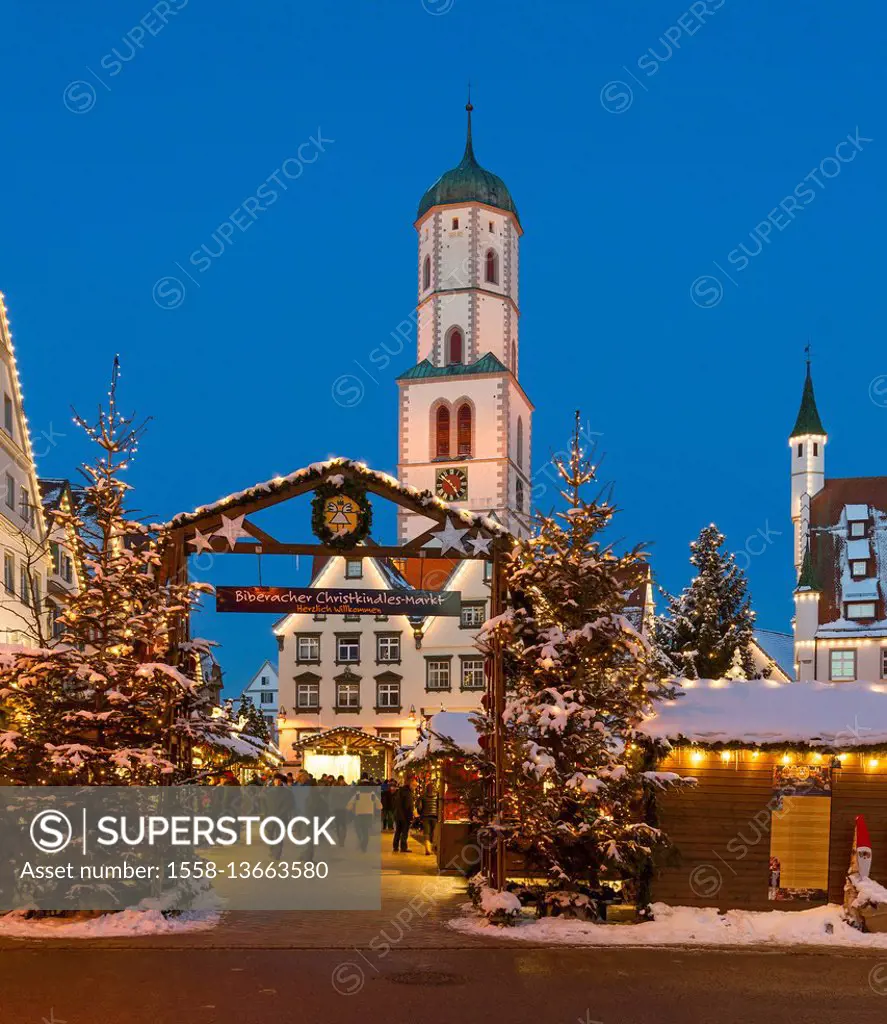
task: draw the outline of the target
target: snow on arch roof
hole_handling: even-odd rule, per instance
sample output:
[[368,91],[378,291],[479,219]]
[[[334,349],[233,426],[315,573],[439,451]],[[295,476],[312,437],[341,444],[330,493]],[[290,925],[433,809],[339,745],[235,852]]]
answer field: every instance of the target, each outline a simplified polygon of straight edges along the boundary
[[683,690],[676,700],[660,702],[654,715],[641,724],[639,731],[655,739],[709,745],[721,744],[774,745],[800,744],[837,750],[887,745],[887,684],[862,682],[846,683],[703,680],[685,680],[680,683]]
[[[395,493],[426,508],[454,515],[469,527],[477,526],[496,536],[509,537],[511,532],[491,517],[453,506],[439,498],[430,491],[403,484],[390,474],[371,469],[367,464],[342,457],[338,457],[304,467],[284,476],[278,476],[222,498],[212,503],[198,507],[191,513],[181,512],[164,525],[171,530],[185,527],[209,517],[222,514],[233,506],[248,501],[272,497],[302,484],[320,483],[326,480],[335,480],[337,470],[345,470],[342,475],[360,479],[383,490]],[[284,500],[287,494],[282,494],[279,500]]]

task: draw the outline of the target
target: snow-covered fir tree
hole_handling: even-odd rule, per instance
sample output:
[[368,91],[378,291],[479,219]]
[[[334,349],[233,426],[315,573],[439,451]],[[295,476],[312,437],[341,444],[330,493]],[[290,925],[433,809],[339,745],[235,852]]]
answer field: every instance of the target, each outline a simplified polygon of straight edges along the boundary
[[690,563],[698,571],[690,584],[680,595],[669,600],[667,615],[657,620],[657,636],[659,644],[678,670],[688,678],[724,678],[736,669],[746,678],[753,678],[756,673],[752,649],[755,617],[750,605],[745,575],[737,565],[733,554],[722,550],[725,538],[713,524],[702,529],[697,540],[691,543]]
[[240,700],[240,718],[245,719],[242,731],[243,733],[257,738],[266,743],[270,741],[270,734],[267,721],[262,713],[255,705],[251,697],[247,695]]
[[603,876],[635,878],[666,839],[642,814],[645,798],[655,788],[685,784],[677,775],[653,772],[654,756],[635,732],[641,719],[657,701],[673,696],[657,652],[625,614],[631,593],[645,578],[646,554],[640,547],[620,555],[600,537],[616,511],[606,499],[585,500],[585,490],[595,479],[594,467],[581,448],[578,415],[569,460],[555,460],[567,509],[538,517],[532,537],[519,541],[505,570],[513,607],[486,625],[481,642],[488,646],[496,637],[504,646],[508,698],[505,713],[507,782],[506,805],[498,823],[512,849],[518,850],[559,889],[574,890],[581,883],[598,884]]
[[61,617],[61,641],[50,649],[6,648],[0,654],[0,698],[5,718],[0,738],[0,780],[30,784],[155,784],[188,772],[192,744],[217,731],[206,694],[188,671],[203,648],[201,641],[189,642],[187,652],[169,650],[173,622],[196,604],[202,586],[184,583],[157,584],[165,528],[149,528],[127,512],[128,485],[122,477],[136,450],[145,426],[119,412],[117,394],[120,365],[115,361],[108,401],[94,424],[75,418],[98,451],[95,461],[82,467],[86,482],[81,509],[58,515],[59,522],[76,530],[83,576],[82,589],[71,595]]

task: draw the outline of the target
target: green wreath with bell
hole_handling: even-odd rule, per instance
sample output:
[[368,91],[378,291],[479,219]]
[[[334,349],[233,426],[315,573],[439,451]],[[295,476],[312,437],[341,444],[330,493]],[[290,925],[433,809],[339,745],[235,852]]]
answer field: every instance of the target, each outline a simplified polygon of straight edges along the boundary
[[355,547],[369,536],[372,524],[372,506],[367,497],[365,487],[347,480],[340,484],[324,483],[316,489],[312,504],[312,531],[325,545],[345,550]]

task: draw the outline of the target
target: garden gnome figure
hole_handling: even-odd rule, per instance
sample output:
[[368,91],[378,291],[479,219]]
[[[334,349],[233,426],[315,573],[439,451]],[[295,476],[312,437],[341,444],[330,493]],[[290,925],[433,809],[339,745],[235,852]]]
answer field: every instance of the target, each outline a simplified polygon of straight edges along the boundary
[[872,851],[869,832],[863,815],[857,815],[856,820],[854,838],[854,849],[850,867],[851,874],[855,873],[864,878],[868,878],[871,869]]

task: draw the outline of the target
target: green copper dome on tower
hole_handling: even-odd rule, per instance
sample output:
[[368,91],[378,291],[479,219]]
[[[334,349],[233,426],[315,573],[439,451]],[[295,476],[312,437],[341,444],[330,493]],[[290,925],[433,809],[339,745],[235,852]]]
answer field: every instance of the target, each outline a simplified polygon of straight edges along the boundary
[[789,439],[806,435],[816,435],[827,436],[824,428],[816,405],[810,368],[810,363],[808,358],[806,378],[800,407],[795,425]]
[[501,178],[485,169],[478,163],[473,150],[471,115],[473,108],[469,98],[466,108],[468,115],[466,146],[461,162],[454,168],[445,172],[423,195],[418,208],[417,219],[421,218],[432,207],[440,205],[459,205],[472,201],[480,202],[511,213],[519,220],[517,208],[506,185]]

